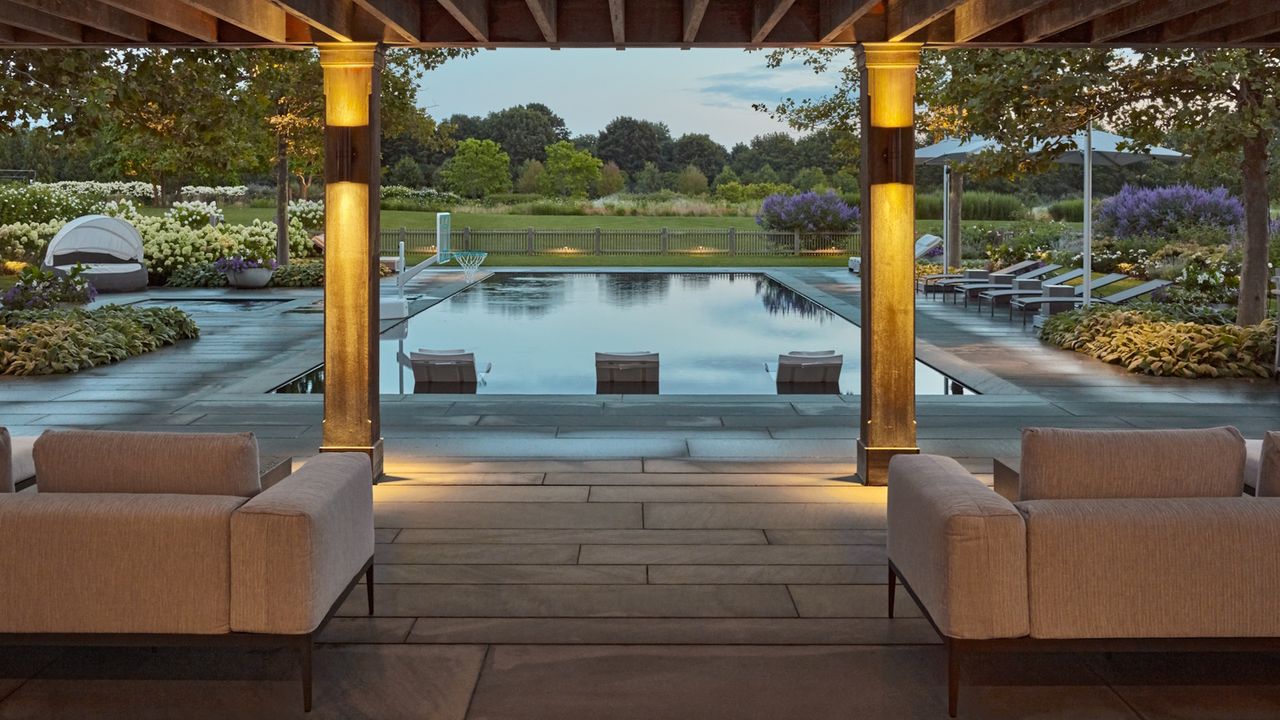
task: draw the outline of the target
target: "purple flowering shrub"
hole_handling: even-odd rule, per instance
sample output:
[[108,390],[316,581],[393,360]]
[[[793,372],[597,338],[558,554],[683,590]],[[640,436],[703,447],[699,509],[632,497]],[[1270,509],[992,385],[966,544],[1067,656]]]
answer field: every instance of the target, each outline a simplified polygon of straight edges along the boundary
[[31,264],[21,271],[18,281],[0,298],[0,306],[7,310],[35,310],[52,308],[61,304],[87,304],[97,298],[97,291],[83,275],[85,268],[79,263],[63,275]]
[[1100,202],[1096,210],[1097,223],[1100,231],[1118,238],[1126,238],[1145,235],[1169,235],[1179,228],[1189,226],[1234,227],[1241,225],[1244,217],[1243,204],[1221,187],[1207,190],[1188,185],[1177,185],[1154,188],[1141,188],[1125,185],[1119,193]]
[[833,190],[822,193],[812,191],[794,195],[777,194],[766,198],[756,219],[758,224],[766,230],[779,231],[822,232],[851,232],[857,229],[860,218],[859,208],[849,206]]

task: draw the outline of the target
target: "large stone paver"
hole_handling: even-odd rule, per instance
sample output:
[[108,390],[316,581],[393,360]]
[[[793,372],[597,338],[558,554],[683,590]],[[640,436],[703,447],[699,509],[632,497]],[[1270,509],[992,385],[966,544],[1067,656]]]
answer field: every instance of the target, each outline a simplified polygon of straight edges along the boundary
[[758,503],[645,503],[645,528],[703,528],[840,529],[882,529],[885,525],[885,512],[883,507],[870,504],[812,504],[792,503],[780,504]]
[[767,540],[764,532],[757,530],[660,530],[638,529],[426,529],[410,528],[399,531],[394,540],[398,543],[458,543],[575,544],[625,544],[629,545],[652,544],[765,544]]
[[883,548],[867,545],[728,545],[614,545],[587,545],[582,547],[578,562],[584,564],[712,565],[836,565],[883,564],[886,560]]
[[637,503],[508,503],[500,502],[478,503],[457,502],[451,503],[418,503],[388,502],[375,506],[375,523],[380,527],[421,528],[599,528],[615,529],[642,527],[642,505]]
[[924,619],[901,619],[890,621],[855,618],[836,619],[783,618],[421,618],[414,623],[408,642],[448,644],[479,641],[492,644],[601,645],[655,644],[686,645],[919,645],[940,644],[937,635]]

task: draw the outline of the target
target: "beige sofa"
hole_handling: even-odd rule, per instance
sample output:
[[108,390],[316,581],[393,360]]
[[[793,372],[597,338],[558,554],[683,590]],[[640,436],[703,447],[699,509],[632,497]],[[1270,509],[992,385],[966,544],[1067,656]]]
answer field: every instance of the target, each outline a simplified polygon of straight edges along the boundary
[[1027,429],[1023,434],[1018,502],[1002,498],[949,458],[927,455],[895,457],[890,463],[888,489],[889,613],[897,580],[901,580],[948,646],[949,711],[955,716],[961,656],[967,652],[1114,649],[1280,649],[1280,555],[1256,550],[1280,545],[1280,516],[1279,479],[1280,433],[1267,438],[1258,498],[1241,496],[1246,453],[1243,439],[1233,427],[1202,430],[1118,431]]
[[0,644],[170,645],[175,644],[284,645],[300,653],[305,708],[311,707],[311,651],[314,638],[363,576],[367,581],[369,613],[373,611],[372,563],[374,543],[371,466],[361,454],[324,454],[309,461],[296,472],[264,491],[259,484],[257,442],[252,434],[217,435],[47,431],[33,445],[39,492],[0,494]]

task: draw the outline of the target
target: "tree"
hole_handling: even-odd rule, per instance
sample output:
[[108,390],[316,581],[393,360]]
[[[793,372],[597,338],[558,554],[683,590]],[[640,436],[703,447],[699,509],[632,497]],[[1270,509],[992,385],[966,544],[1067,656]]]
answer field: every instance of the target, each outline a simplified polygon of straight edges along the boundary
[[722,171],[716,176],[713,182],[714,187],[718,188],[728,183],[736,183],[741,181],[739,177],[732,167],[726,165]]
[[515,188],[517,192],[525,194],[535,194],[541,192],[541,184],[546,171],[543,163],[537,160],[528,160],[523,165],[516,181]]
[[1145,50],[1125,65],[1119,76],[1119,90],[1127,100],[1118,110],[1118,122],[1125,132],[1148,144],[1162,143],[1167,134],[1177,132],[1194,155],[1233,156],[1239,164],[1245,210],[1245,237],[1237,315],[1240,325],[1260,323],[1267,315],[1269,227],[1268,165],[1270,148],[1280,125],[1280,51],[1241,49],[1237,50]]
[[646,163],[661,165],[664,161],[664,149],[671,141],[670,132],[665,124],[650,122],[623,116],[612,120],[600,134],[598,144],[599,156],[602,160],[615,162],[625,172],[634,175],[643,169]]
[[512,189],[509,155],[496,143],[490,140],[473,139],[461,141],[454,155],[441,168],[440,175],[448,189],[466,197],[478,198],[490,194],[508,192]]
[[794,177],[791,184],[798,189],[806,191],[822,189],[829,187],[829,181],[826,175],[822,169],[818,167],[806,167],[798,171]]
[[528,160],[546,160],[545,147],[568,138],[564,121],[541,104],[521,105],[490,113],[481,123],[476,137],[495,141],[510,155],[516,167]]
[[680,193],[688,195],[699,195],[706,194],[708,190],[708,183],[707,176],[696,166],[691,164],[679,173],[676,182],[676,188]]
[[594,155],[598,156],[599,134],[591,133],[589,134],[581,134],[573,137],[571,141],[576,148],[589,152]]
[[412,157],[404,156],[388,171],[386,178],[388,184],[415,188],[422,187],[426,184],[425,175],[422,168]]
[[604,165],[602,169],[600,178],[595,189],[596,195],[603,197],[615,194],[622,191],[626,186],[626,177],[624,172],[618,167],[616,163],[610,162]]
[[577,149],[567,141],[561,141],[546,148],[546,171],[540,183],[540,188],[544,194],[577,197],[586,197],[590,189],[597,184],[601,176],[602,161],[586,152]]
[[728,151],[706,134],[685,134],[675,141],[673,148],[673,160],[679,167],[696,166],[705,177],[715,177],[725,166],[728,160]]
[[754,184],[758,183],[765,184],[776,184],[782,182],[778,174],[771,165],[767,164],[749,176],[750,182]]
[[636,191],[640,193],[652,193],[657,192],[663,189],[663,184],[662,173],[656,164],[652,162],[646,162],[638,172],[632,174],[633,183]]

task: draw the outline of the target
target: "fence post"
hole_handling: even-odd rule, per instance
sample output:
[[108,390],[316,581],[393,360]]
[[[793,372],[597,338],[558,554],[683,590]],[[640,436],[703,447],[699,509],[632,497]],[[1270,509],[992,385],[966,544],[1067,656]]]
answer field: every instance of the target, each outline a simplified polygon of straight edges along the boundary
[[602,228],[596,227],[594,230],[594,255],[602,255]]
[[798,257],[801,253],[801,244],[800,231],[796,230],[794,233],[794,255]]
[[664,227],[661,229],[660,236],[660,250],[661,254],[668,254],[669,242],[668,229]]
[[469,226],[463,228],[463,251],[471,251],[471,230]]
[[736,236],[736,228],[730,227],[728,231],[728,249],[730,255],[737,255]]
[[527,231],[527,254],[531,255],[535,254],[535,246],[536,230],[530,227]]

